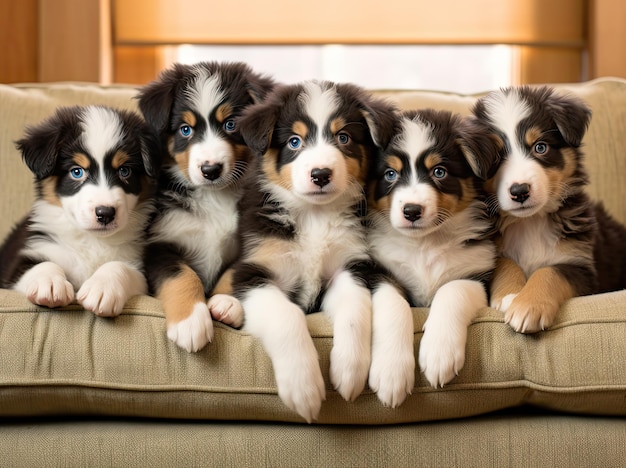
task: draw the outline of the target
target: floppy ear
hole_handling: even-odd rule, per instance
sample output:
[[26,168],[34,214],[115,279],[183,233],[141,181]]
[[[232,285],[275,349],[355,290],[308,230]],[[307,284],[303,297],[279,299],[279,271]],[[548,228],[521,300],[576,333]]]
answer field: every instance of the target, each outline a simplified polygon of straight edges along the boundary
[[591,117],[591,111],[583,101],[573,96],[560,96],[553,93],[547,101],[547,106],[552,113],[555,122],[560,132],[567,144],[573,147],[578,147],[581,143],[584,135],[588,127]]
[[391,103],[381,99],[372,99],[364,105],[363,114],[368,125],[373,142],[378,148],[383,149],[389,144],[398,124],[398,115],[397,108]]
[[53,174],[60,148],[65,140],[72,136],[72,120],[77,121],[76,115],[79,110],[70,108],[60,108],[54,115],[38,125],[27,128],[24,137],[16,142],[16,148],[22,153],[22,158],[27,166],[39,181]]
[[263,101],[268,94],[273,90],[275,86],[275,82],[271,78],[255,73],[251,73],[248,78],[247,89],[248,87],[248,92],[252,99],[254,103],[259,103]]
[[284,97],[285,93],[277,92],[273,92],[267,99],[260,103],[252,105],[245,109],[238,121],[239,131],[246,144],[251,150],[259,155],[264,155],[270,146],[274,129],[285,101]]
[[145,171],[148,176],[154,178],[158,177],[160,171],[162,160],[162,147],[160,144],[158,136],[154,130],[146,124],[142,125],[141,140],[141,149],[142,159]]
[[136,97],[139,101],[139,108],[147,123],[155,129],[159,135],[166,131],[168,126],[172,107],[176,94],[180,86],[183,78],[191,67],[183,64],[175,64],[173,67],[161,73],[158,78],[142,88]]
[[494,174],[500,159],[500,154],[504,147],[503,141],[478,122],[476,118],[472,117],[465,117],[461,122],[457,141],[473,173],[481,179],[486,180]]

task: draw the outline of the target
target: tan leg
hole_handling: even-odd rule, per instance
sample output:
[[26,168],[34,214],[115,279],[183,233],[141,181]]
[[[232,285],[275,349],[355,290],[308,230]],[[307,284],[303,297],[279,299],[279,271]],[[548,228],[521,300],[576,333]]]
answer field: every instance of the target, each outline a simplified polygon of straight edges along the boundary
[[493,277],[490,290],[490,303],[491,307],[504,311],[506,310],[503,300],[505,297],[519,293],[525,285],[527,280],[524,273],[516,262],[508,258],[502,257],[497,259],[496,266]]
[[551,326],[562,304],[575,295],[574,290],[568,281],[552,267],[545,267],[537,270],[530,277],[526,285],[512,301],[505,315],[505,319],[516,331],[524,333],[533,333]]

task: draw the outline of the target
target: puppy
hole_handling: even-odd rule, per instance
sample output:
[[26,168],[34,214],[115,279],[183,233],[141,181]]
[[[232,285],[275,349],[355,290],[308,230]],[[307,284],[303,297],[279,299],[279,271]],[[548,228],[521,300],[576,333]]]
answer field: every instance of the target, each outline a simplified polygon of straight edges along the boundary
[[323,310],[333,323],[334,343],[330,358],[330,380],[345,400],[354,400],[365,387],[371,358],[371,294],[368,288],[368,274],[371,267],[363,226],[364,186],[369,164],[376,151],[376,135],[393,122],[393,106],[372,98],[355,85],[308,81],[300,84],[279,87],[263,102],[247,109],[240,121],[240,130],[247,144],[259,155],[255,180],[249,185],[244,200],[241,226],[242,254],[228,276],[236,298],[241,301],[245,314],[244,329],[260,339],[273,364],[279,395],[283,402],[309,422],[317,417],[326,392],[316,350],[307,328],[305,314]]
[[75,299],[85,308],[100,316],[114,316],[119,315],[129,297],[148,292],[142,268],[143,233],[149,218],[160,159],[160,152],[157,137],[137,114],[98,106],[61,108],[51,117],[39,125],[27,129],[25,137],[17,142],[25,163],[34,174],[37,192],[36,200],[29,214],[11,233],[0,250],[0,286],[22,291],[32,303],[49,307],[66,306]]
[[527,333],[537,332],[551,326],[562,303],[574,296],[626,288],[626,263],[623,246],[626,242],[626,230],[606,213],[601,205],[592,203],[584,191],[588,179],[582,160],[581,143],[592,114],[584,103],[576,98],[558,95],[549,87],[532,88],[524,86],[506,88],[483,97],[475,105],[473,112],[486,132],[499,142],[501,153],[486,185],[494,211],[498,214],[498,250],[500,255],[491,290],[491,305],[505,313],[505,319],[515,331]]
[[235,327],[242,325],[242,310],[233,307],[219,295],[207,299],[219,275],[238,255],[236,232],[239,219],[237,208],[242,192],[242,180],[249,162],[250,153],[239,132],[237,118],[246,107],[261,100],[274,85],[272,80],[254,73],[248,66],[241,63],[226,63],[205,62],[194,65],[178,64],[161,74],[159,78],[142,89],[139,95],[139,106],[146,120],[160,135],[165,156],[157,199],[157,215],[151,224],[144,258],[150,292],[161,300],[166,316],[167,336],[180,347],[190,352],[202,349],[213,337],[212,317]]
[[495,266],[496,249],[492,240],[493,226],[487,210],[482,180],[495,157],[497,148],[487,136],[478,132],[459,116],[445,111],[424,110],[404,112],[400,117],[397,128],[374,168],[369,189],[370,224],[368,238],[374,260],[389,273],[373,290],[374,305],[372,366],[369,379],[371,388],[378,388],[383,401],[392,406],[401,403],[412,388],[415,364],[413,356],[413,323],[409,305],[430,308],[419,350],[419,364],[428,381],[435,387],[448,383],[463,367],[468,326],[481,307],[487,307],[487,283]]

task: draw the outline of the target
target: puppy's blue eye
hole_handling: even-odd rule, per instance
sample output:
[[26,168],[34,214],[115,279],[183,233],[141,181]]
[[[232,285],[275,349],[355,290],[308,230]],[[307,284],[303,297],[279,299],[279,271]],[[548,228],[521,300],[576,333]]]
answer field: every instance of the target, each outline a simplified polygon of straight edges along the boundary
[[387,169],[384,175],[385,180],[389,182],[393,182],[398,178],[398,174],[396,170],[392,169]]
[[542,142],[536,142],[534,146],[534,152],[539,155],[541,155],[545,154],[548,150],[548,146],[546,143]]
[[71,168],[69,172],[71,177],[76,180],[79,180],[83,178],[85,174],[85,172],[83,168],[76,166]]
[[231,132],[235,131],[236,127],[236,123],[234,119],[229,119],[224,122],[224,127],[225,131],[230,132]]
[[132,172],[131,168],[130,168],[126,166],[122,166],[118,169],[118,173],[121,179],[126,179],[130,176]]
[[349,143],[350,139],[349,135],[346,133],[342,132],[337,135],[337,140],[340,144],[344,145],[348,143]]
[[291,136],[288,141],[288,145],[292,150],[296,150],[300,148],[302,144],[302,141],[300,137],[296,136]]
[[191,126],[185,124],[180,127],[179,130],[180,133],[183,137],[188,138],[192,135],[193,130]]
[[447,173],[445,169],[443,167],[439,166],[438,166],[433,169],[433,176],[438,179],[441,179],[445,177]]

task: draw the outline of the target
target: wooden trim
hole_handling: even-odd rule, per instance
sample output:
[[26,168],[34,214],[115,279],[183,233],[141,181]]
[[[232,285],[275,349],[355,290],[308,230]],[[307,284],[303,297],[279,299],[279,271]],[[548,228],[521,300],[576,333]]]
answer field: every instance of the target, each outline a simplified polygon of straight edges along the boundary
[[114,40],[117,45],[200,44],[320,44],[333,43],[356,44],[485,44],[489,43],[524,44],[537,44],[581,48],[584,44],[584,0],[431,0],[387,0],[383,3],[375,0],[318,0],[314,3],[305,4],[291,0],[274,0],[270,3],[256,0],[239,0],[235,2],[195,0],[114,0]]
[[523,46],[518,48],[518,64],[519,68],[517,77],[516,84],[549,83],[557,83],[578,82],[582,80],[583,63],[581,50],[575,49],[544,47],[529,47]]
[[40,26],[38,62],[39,74],[39,81],[45,82],[54,81],[81,81],[107,83],[111,81],[111,35],[110,0],[39,0],[39,22]]
[[1,11],[0,18],[0,66],[0,83],[33,82],[37,81],[38,76],[37,69],[37,53],[38,31],[37,0],[0,0]]
[[161,70],[165,68],[169,63],[167,60],[167,47],[150,47],[116,46],[114,52],[114,82],[134,85],[147,83],[155,79]]
[[622,0],[589,0],[589,61],[588,74],[589,78],[596,78],[602,76],[614,76],[626,78],[626,2]]

